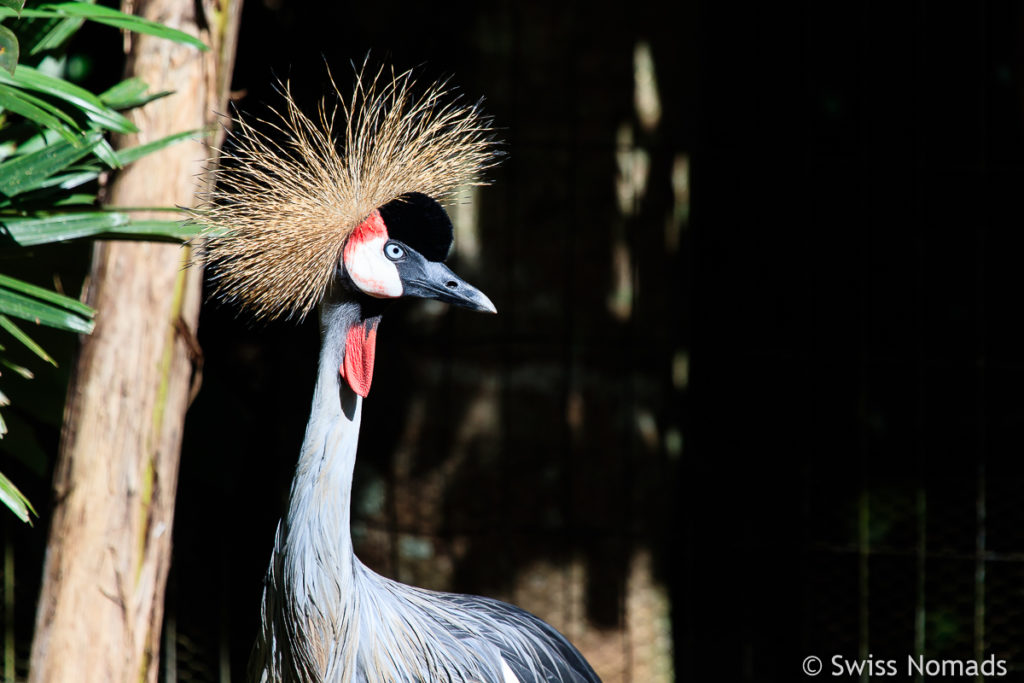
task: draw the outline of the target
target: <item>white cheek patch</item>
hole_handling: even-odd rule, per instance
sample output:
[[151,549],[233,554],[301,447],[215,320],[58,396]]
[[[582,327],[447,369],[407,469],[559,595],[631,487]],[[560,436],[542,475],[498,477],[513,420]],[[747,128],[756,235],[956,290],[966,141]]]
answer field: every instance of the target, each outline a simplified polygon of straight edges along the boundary
[[404,293],[396,265],[384,256],[384,245],[389,239],[378,211],[373,213],[364,223],[358,226],[347,242],[343,253],[344,265],[351,279],[359,289],[369,295],[382,298],[398,298]]

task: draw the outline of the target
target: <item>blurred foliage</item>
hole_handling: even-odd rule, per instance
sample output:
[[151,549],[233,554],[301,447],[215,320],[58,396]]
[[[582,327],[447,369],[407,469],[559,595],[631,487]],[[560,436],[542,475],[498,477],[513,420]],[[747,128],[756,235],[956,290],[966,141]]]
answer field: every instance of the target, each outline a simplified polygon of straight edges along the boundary
[[[24,0],[0,0],[0,252],[9,260],[26,257],[27,248],[98,236],[146,239],[184,239],[191,231],[176,220],[135,220],[126,212],[102,208],[97,196],[103,174],[197,133],[186,131],[131,148],[114,151],[107,138],[110,133],[136,133],[139,129],[122,113],[170,93],[149,93],[147,85],[138,79],[127,79],[97,94],[69,80],[81,63],[66,54],[69,41],[86,20],[184,43],[205,50],[204,44],[185,33],[90,2],[31,3],[26,8]],[[56,360],[29,332],[40,325],[86,335],[93,330],[95,311],[72,296],[0,272],[0,370],[31,380],[34,372],[11,351],[28,351],[31,360],[56,366]],[[0,501],[25,523],[35,511],[27,499],[7,477],[0,473]],[[0,408],[11,404],[0,382]],[[7,425],[0,413],[0,438],[7,432]]]

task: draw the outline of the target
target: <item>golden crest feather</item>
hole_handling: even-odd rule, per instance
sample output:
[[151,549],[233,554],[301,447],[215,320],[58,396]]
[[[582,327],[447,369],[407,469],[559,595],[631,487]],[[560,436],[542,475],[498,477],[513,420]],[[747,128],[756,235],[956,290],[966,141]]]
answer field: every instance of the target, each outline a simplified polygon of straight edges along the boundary
[[306,115],[295,102],[287,82],[283,83],[284,111],[272,110],[277,120],[259,122],[274,129],[271,137],[238,115],[234,117],[233,145],[224,148],[215,187],[191,219],[204,226],[202,251],[209,267],[215,296],[236,303],[257,318],[305,317],[321,300],[336,272],[346,237],[377,208],[408,193],[419,192],[444,203],[462,186],[486,184],[478,175],[497,161],[490,120],[475,106],[450,97],[444,81],[435,83],[416,96],[411,72],[398,74],[381,69],[368,78],[364,67],[357,75],[352,96],[347,102],[331,79],[337,102],[321,101],[315,120]]

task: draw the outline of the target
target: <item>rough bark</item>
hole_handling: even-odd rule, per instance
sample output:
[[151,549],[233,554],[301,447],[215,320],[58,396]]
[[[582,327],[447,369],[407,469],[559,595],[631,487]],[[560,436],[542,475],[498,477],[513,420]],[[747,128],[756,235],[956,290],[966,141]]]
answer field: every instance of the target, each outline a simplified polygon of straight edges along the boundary
[[[87,301],[98,310],[95,332],[84,340],[68,396],[61,446],[54,481],[55,499],[31,658],[30,681],[156,681],[165,587],[171,554],[171,535],[183,423],[193,384],[201,274],[198,268],[183,269],[189,251],[178,244],[110,241],[96,243]],[[214,112],[225,110],[241,1],[137,0],[134,10],[145,17],[199,36],[212,48],[209,52],[138,34],[127,37],[128,75],[140,77],[155,91],[172,90],[176,92],[131,114],[141,133],[119,140],[123,147],[189,129],[217,130]],[[190,206],[209,152],[207,140],[197,138],[141,159],[117,174],[107,202],[113,206]]]

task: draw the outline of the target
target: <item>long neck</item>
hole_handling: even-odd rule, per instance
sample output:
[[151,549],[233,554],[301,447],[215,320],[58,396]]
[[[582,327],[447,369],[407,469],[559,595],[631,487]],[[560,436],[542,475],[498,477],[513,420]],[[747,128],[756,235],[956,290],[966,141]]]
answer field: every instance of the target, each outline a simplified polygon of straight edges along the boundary
[[338,371],[344,359],[346,338],[350,328],[363,318],[362,306],[356,301],[344,300],[322,304],[320,315],[322,341],[317,379],[311,413],[292,485],[287,520],[288,536],[284,574],[297,607],[302,609],[307,598],[316,603],[326,599],[336,604],[345,599],[351,581],[354,558],[350,533],[350,508],[353,470],[355,462],[361,414],[362,399],[354,393]]
[[352,550],[350,530],[350,504],[362,402],[339,373],[345,358],[347,335],[354,324],[366,324],[365,302],[351,299],[330,300],[321,306],[320,317],[322,342],[312,408],[292,485],[288,515],[279,527],[263,597],[262,626],[250,664],[253,679],[285,682],[330,679],[331,661],[338,656],[337,643],[357,643],[356,620],[352,619],[357,592],[353,585],[356,561]]

